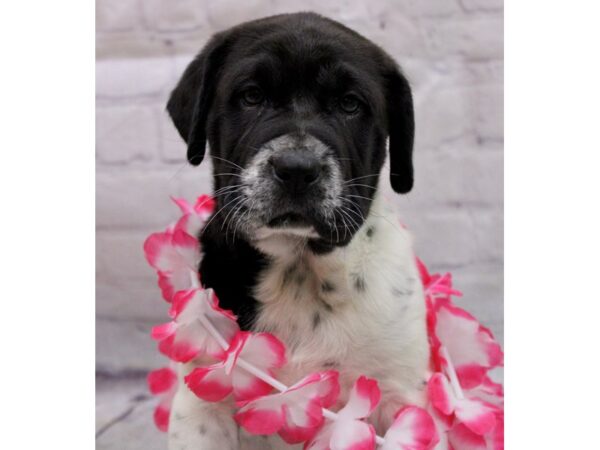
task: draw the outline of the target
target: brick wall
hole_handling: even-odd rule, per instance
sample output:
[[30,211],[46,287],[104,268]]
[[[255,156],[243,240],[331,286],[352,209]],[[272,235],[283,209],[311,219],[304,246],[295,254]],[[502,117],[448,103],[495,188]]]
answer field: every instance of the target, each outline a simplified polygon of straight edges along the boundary
[[503,201],[503,5],[501,0],[320,0],[298,1],[264,0],[97,0],[96,138],[97,142],[97,299],[97,367],[101,373],[122,373],[142,371],[162,362],[148,336],[150,326],[165,320],[165,306],[156,287],[154,275],[145,263],[141,249],[145,236],[169,223],[177,213],[168,195],[193,196],[210,190],[209,164],[193,169],[185,163],[185,148],[163,109],[168,95],[188,62],[212,33],[245,20],[283,12],[313,10],[340,21],[381,45],[402,65],[414,88],[417,119],[416,160],[416,188],[407,196],[395,197],[405,223],[413,230],[419,255],[435,270],[453,270],[457,286],[466,293],[462,302],[502,339]]

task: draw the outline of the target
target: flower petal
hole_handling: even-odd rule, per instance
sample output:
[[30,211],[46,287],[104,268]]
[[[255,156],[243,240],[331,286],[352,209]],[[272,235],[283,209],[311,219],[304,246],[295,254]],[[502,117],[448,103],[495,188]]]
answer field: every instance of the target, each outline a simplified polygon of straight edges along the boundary
[[191,288],[192,277],[198,277],[197,268],[200,257],[198,240],[181,230],[175,230],[162,233],[154,233],[147,238],[144,244],[144,251],[149,264],[158,271],[158,282],[165,300],[170,301],[178,290]]
[[159,341],[158,348],[161,353],[174,361],[185,363],[190,361],[196,357],[200,352],[200,348],[196,346],[192,340],[188,339],[186,333],[175,333]]
[[454,397],[449,384],[445,376],[441,373],[435,373],[430,379],[428,383],[428,395],[433,405],[437,410],[446,415],[449,415],[453,413],[455,406],[454,401]]
[[151,331],[151,335],[152,339],[157,340],[162,340],[174,334],[177,328],[177,324],[171,321],[160,325],[154,326]]
[[496,423],[495,412],[487,405],[483,402],[477,399],[464,398],[457,401],[455,411],[456,418],[473,432],[479,435],[484,435],[492,431]]
[[197,367],[184,378],[185,383],[194,394],[200,398],[207,401],[214,402],[220,401],[229,395],[232,390],[231,378],[226,374],[223,362],[206,367]]
[[376,434],[373,426],[360,420],[344,419],[338,419],[335,423],[330,443],[331,450],[375,450],[375,438]]
[[285,346],[273,335],[266,333],[253,333],[248,335],[242,351],[241,355],[245,360],[259,368],[266,370],[282,367],[286,363],[285,354]]
[[331,448],[330,444],[334,426],[336,422],[327,422],[323,426],[313,438],[305,443],[304,450],[330,450]]
[[464,310],[453,305],[448,301],[438,301],[436,305],[436,318],[435,333],[448,352],[454,365],[462,387],[468,389],[481,383],[486,374],[487,370],[502,364],[503,354],[500,346],[494,339],[490,331],[479,324],[475,318]]
[[153,416],[154,422],[158,429],[163,432],[167,432],[169,427],[170,405],[160,404],[155,408]]
[[485,439],[469,430],[464,424],[456,424],[448,433],[448,441],[454,450],[487,450],[487,447]]
[[347,404],[340,410],[339,414],[345,418],[359,419],[367,417],[375,408],[379,402],[381,394],[376,380],[362,376],[358,378],[350,392]]
[[312,438],[324,422],[322,411],[322,407],[320,403],[317,399],[312,399],[302,407],[298,405],[290,404],[292,405],[284,404],[283,409],[285,416],[285,421],[282,428],[280,429],[279,434],[284,441],[290,444],[304,442]]
[[386,433],[384,438],[385,442],[380,450],[430,450],[439,442],[439,438],[433,418],[423,409],[411,405],[400,410],[391,426]]
[[236,401],[241,401],[250,400],[269,394],[273,389],[270,385],[253,375],[243,369],[238,367],[234,367],[232,373],[233,394]]
[[[248,402],[244,402],[236,417],[239,423],[246,428],[245,421],[250,421],[249,426],[254,428],[247,431],[256,434],[257,427],[253,424],[254,417],[266,414],[265,420],[275,417],[282,418],[283,422],[277,422],[278,428],[266,428],[261,431],[270,433],[278,432],[283,439],[290,444],[302,442],[312,438],[323,422],[322,407],[322,401],[330,402],[335,400],[339,391],[338,374],[335,370],[310,374],[283,392],[257,398]],[[248,413],[252,417],[247,417]]]
[[177,222],[173,230],[181,230],[192,236],[197,236],[200,231],[213,211],[214,210],[215,202],[213,198],[206,195],[201,195],[196,201],[195,205],[192,207],[186,200],[178,198],[171,198],[179,207],[183,214],[183,215]]
[[168,367],[157,369],[150,372],[147,377],[147,381],[150,392],[155,395],[167,392],[175,386],[177,382],[177,375],[174,370]]
[[175,294],[169,314],[174,318],[174,322],[153,328],[153,337],[163,339],[158,347],[162,353],[178,362],[187,362],[200,354],[206,354],[218,359],[223,359],[223,349],[219,343],[208,330],[200,319],[204,315],[225,341],[231,342],[234,336],[239,330],[235,317],[230,312],[220,309],[212,290],[193,289],[184,291],[180,291]]
[[206,220],[213,212],[216,206],[216,202],[214,198],[208,195],[200,195],[197,199],[194,208],[195,212]]
[[490,436],[488,438],[488,448],[491,450],[504,450],[504,413],[501,411],[496,413],[496,425]]
[[263,435],[268,435],[273,434],[280,430],[284,424],[284,413],[282,409],[281,400],[276,395],[260,398],[253,402],[249,402],[234,415],[234,419],[250,434]]

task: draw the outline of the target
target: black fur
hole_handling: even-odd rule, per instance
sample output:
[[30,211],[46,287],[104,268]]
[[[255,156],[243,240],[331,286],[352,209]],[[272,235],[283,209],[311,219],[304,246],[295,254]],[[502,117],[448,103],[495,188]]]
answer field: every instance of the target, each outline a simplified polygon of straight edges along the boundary
[[225,240],[219,225],[212,221],[201,234],[200,239],[202,247],[203,256],[200,267],[200,278],[203,285],[214,289],[219,299],[220,307],[230,310],[238,317],[238,322],[242,330],[251,330],[257,311],[258,304],[252,293],[252,289],[256,282],[256,276],[268,265],[268,259],[244,240],[236,241],[235,245]]
[[[213,158],[215,190],[237,184],[240,171],[267,141],[286,134],[310,134],[332,150],[345,180],[359,179],[352,185],[344,185],[344,195],[350,195],[354,204],[347,204],[359,226],[368,213],[385,157],[386,140],[389,136],[390,172],[391,187],[398,193],[409,192],[413,185],[412,155],[414,132],[413,104],[409,84],[393,60],[381,49],[357,33],[336,22],[312,13],[280,15],[245,23],[215,35],[187,68],[168,101],[167,109],[177,129],[188,146],[187,156],[190,164],[197,165],[203,160],[207,141]],[[236,240],[226,238],[221,230],[226,211],[201,234],[204,255],[200,270],[203,285],[214,288],[222,305],[237,314],[243,327],[250,327],[256,313],[256,301],[252,296],[252,289],[260,272],[269,260],[251,245],[251,236],[238,235]],[[309,240],[309,248],[315,253],[325,253],[340,245],[346,245],[356,230],[351,230],[348,237],[325,232],[314,224],[321,238]],[[266,98],[260,105],[248,104],[246,92],[257,85]],[[349,94],[359,103],[356,111],[349,110],[343,102]],[[227,209],[228,194],[218,194],[217,209]],[[340,225],[327,224],[331,229]]]

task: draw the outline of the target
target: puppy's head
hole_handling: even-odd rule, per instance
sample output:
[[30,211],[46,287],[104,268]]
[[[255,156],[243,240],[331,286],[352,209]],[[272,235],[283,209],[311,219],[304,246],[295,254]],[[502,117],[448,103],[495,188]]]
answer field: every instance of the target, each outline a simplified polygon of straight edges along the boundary
[[393,189],[399,193],[409,192],[413,184],[412,152],[414,129],[413,107],[409,85],[391,58],[368,40],[338,23],[310,13],[276,16],[243,24],[216,35],[189,65],[171,96],[167,108],[179,132],[188,145],[187,156],[190,164],[197,165],[204,159],[207,140],[213,160],[215,192],[217,207],[214,219],[225,233],[243,235],[253,242],[277,233],[306,236],[315,247],[330,248],[347,244],[368,215],[386,153],[386,140],[389,136],[390,179]]

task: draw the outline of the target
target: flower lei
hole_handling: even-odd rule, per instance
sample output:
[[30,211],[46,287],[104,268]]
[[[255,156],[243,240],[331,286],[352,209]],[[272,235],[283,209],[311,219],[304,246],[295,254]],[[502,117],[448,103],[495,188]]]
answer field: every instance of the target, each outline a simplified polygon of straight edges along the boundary
[[233,418],[249,433],[257,435],[279,434],[289,444],[304,443],[304,448],[316,450],[339,449],[426,450],[503,450],[503,387],[493,382],[488,375],[489,370],[503,364],[503,352],[491,333],[466,311],[453,304],[451,297],[461,295],[452,285],[452,275],[430,274],[421,260],[417,261],[425,292],[428,332],[431,349],[431,374],[427,383],[428,402],[426,407],[405,406],[396,413],[393,423],[383,436],[377,436],[372,425],[365,421],[381,401],[377,380],[361,376],[355,382],[345,406],[335,412],[330,409],[337,401],[340,391],[338,372],[331,370],[309,374],[290,387],[276,380],[276,370],[286,364],[284,344],[271,334],[240,331],[234,314],[220,308],[215,292],[201,287],[197,269],[200,259],[200,245],[196,237],[214,209],[215,201],[204,194],[192,205],[182,199],[173,199],[182,212],[182,217],[163,232],[151,234],[143,244],[147,261],[157,272],[162,297],[170,304],[169,314],[171,321],[153,328],[152,337],[158,341],[159,351],[171,360],[171,366],[151,371],[148,377],[149,390],[160,398],[154,414],[155,423],[160,430],[167,431],[171,404],[177,388],[176,363],[185,363],[202,356],[215,362],[209,365],[195,368],[184,378],[187,388],[204,401],[217,402],[232,396],[238,409]]

